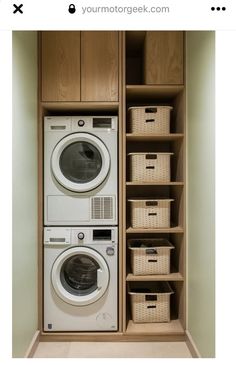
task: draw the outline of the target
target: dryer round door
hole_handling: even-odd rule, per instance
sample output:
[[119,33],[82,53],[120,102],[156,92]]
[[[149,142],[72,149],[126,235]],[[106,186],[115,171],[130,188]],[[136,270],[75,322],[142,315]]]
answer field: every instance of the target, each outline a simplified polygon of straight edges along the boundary
[[93,135],[88,133],[74,133],[63,138],[55,147],[52,154],[51,163],[52,171],[57,181],[65,188],[71,191],[78,192],[86,192],[94,189],[102,183],[108,175],[110,167],[110,155],[104,143],[100,139]]
[[109,270],[106,262],[102,256],[96,251],[90,248],[78,246],[68,249],[61,254],[55,261],[52,268],[51,277],[53,287],[58,296],[64,301],[72,305],[79,306],[84,306],[95,302],[101,298],[105,293],[108,287],[109,281]]

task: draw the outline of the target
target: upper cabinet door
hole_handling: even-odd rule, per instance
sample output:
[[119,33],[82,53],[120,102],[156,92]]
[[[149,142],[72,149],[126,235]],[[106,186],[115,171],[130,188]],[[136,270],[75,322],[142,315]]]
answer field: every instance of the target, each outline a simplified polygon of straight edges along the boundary
[[81,34],[81,101],[118,101],[118,32],[112,31],[82,31]]
[[145,84],[183,84],[184,82],[183,70],[184,48],[183,46],[184,42],[183,32],[179,31],[146,31],[144,59],[145,64],[144,79]]
[[80,101],[80,32],[62,31],[49,31],[45,32],[42,32],[42,101]]

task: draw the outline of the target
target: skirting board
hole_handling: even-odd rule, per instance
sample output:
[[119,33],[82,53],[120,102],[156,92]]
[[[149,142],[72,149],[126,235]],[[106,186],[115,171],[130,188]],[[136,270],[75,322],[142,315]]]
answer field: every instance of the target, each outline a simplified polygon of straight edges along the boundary
[[187,329],[186,331],[186,343],[193,358],[201,358],[201,356],[195,344],[191,335]]
[[85,341],[86,342],[130,342],[128,341],[135,342],[180,342],[185,341],[185,335],[131,335],[121,334],[123,333],[117,334],[110,334],[106,335],[101,333],[99,335],[95,334],[85,335],[64,333],[49,333],[51,334],[41,333],[39,340],[41,342],[68,342],[66,341],[73,342],[77,342],[77,341],[81,342]]
[[40,330],[36,331],[34,335],[26,352],[24,358],[32,358],[39,343],[40,335],[40,331],[38,331]]

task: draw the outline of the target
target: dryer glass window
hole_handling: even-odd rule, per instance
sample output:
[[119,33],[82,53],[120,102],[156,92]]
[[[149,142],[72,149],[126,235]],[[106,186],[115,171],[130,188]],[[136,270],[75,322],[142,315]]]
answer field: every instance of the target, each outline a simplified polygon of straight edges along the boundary
[[67,259],[62,266],[61,270],[60,279],[63,286],[68,292],[74,295],[82,296],[83,295],[87,295],[93,292],[97,289],[97,271],[100,267],[94,259],[87,255],[81,254],[77,254]]
[[91,181],[97,177],[101,170],[102,166],[102,158],[100,153],[96,147],[90,143],[86,142],[74,142],[66,147],[62,152],[60,158],[60,167],[61,171],[66,178],[71,181],[79,184],[83,183],[87,183]]

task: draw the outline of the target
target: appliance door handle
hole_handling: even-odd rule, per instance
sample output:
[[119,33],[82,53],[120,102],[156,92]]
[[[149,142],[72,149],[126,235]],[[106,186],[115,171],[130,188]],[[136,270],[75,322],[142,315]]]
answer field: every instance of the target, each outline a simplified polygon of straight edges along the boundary
[[97,271],[97,283],[98,289],[101,289],[103,283],[101,282],[103,281],[102,278],[103,272],[100,267]]

